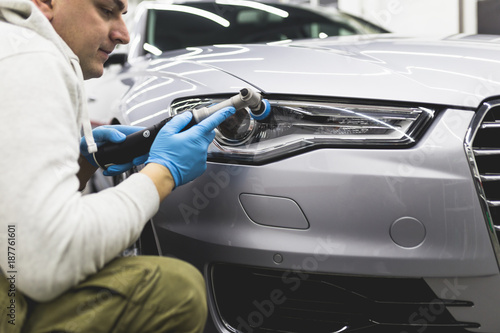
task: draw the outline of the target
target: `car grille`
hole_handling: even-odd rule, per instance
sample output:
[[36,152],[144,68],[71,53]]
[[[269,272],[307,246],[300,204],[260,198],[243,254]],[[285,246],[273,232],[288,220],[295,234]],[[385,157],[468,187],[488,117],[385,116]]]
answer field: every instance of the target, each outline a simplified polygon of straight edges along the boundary
[[465,144],[467,153],[468,153],[479,194],[492,240],[494,246],[499,254],[499,245],[498,240],[500,236],[500,100],[496,100],[485,103],[481,106],[472,122]]
[[374,333],[412,333],[416,332],[437,333],[452,333],[469,332],[464,328],[478,328],[479,324],[456,321],[448,311],[447,307],[472,307],[472,303],[467,301],[439,299],[421,278],[393,278],[332,275],[288,270],[276,270],[224,264],[212,265],[212,283],[215,302],[222,322],[230,332],[259,333],[284,332],[308,333],[339,332]]

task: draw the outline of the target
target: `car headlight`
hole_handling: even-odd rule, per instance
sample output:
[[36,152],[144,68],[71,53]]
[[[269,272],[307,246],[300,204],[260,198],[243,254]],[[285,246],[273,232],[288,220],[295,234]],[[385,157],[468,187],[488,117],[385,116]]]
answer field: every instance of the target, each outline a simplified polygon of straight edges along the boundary
[[[209,150],[209,159],[213,161],[227,161],[238,163],[260,164],[313,149],[333,147],[364,147],[368,146],[385,148],[409,146],[415,142],[418,135],[434,115],[434,110],[423,107],[389,106],[353,104],[330,102],[318,102],[303,100],[277,100],[269,99],[271,106],[271,114],[265,121],[255,121],[246,110],[240,110],[216,129],[216,140]],[[171,106],[174,114],[187,110],[220,102],[224,99],[206,99],[180,100]]]

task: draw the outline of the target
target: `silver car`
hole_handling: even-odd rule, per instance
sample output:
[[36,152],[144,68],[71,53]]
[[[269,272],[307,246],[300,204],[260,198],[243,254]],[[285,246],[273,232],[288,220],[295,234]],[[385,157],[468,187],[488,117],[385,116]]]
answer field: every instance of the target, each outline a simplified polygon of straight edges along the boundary
[[218,102],[248,86],[260,92],[271,103],[271,116],[265,121],[256,121],[243,111],[231,126],[221,125],[210,148],[208,170],[196,180],[175,190],[164,202],[141,239],[142,253],[177,257],[193,263],[206,277],[210,312],[206,332],[215,333],[324,332],[395,333],[500,332],[500,288],[498,231],[500,227],[500,36],[458,36],[441,39],[406,38],[389,34],[339,37],[259,44],[229,44],[181,49],[138,60],[116,75],[114,82],[124,91],[113,111],[112,123],[150,126],[171,115]]

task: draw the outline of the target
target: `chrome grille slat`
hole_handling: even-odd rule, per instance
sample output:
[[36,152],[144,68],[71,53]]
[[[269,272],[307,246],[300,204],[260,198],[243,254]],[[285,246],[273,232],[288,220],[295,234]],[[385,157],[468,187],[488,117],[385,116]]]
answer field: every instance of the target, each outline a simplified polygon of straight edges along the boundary
[[473,152],[475,156],[479,156],[496,155],[500,155],[500,149],[473,149]]
[[500,181],[500,174],[489,174],[485,175],[480,175],[480,177],[481,181],[485,182],[496,181]]
[[491,201],[493,200],[487,200],[487,203],[489,207],[500,207],[500,200]]
[[481,129],[496,128],[500,129],[500,122],[490,122],[486,121],[482,123],[481,128]]

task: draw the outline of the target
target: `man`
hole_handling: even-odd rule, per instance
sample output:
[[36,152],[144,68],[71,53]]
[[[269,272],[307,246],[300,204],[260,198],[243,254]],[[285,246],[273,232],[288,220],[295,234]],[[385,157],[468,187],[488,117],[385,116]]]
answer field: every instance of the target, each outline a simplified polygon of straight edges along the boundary
[[[234,107],[222,110],[186,131],[180,132],[192,117],[189,113],[178,115],[162,129],[154,142],[144,168],[116,187],[95,194],[83,195],[79,191],[96,169],[87,157],[100,145],[108,141],[119,142],[135,128],[123,127],[96,128],[92,134],[87,114],[82,80],[102,76],[104,63],[116,45],[129,43],[129,37],[122,15],[127,12],[128,0],[0,0],[0,113],[2,152],[0,163],[0,267],[5,277],[0,277],[0,332],[117,332],[202,332],[206,317],[205,285],[201,274],[193,267],[183,261],[158,257],[141,257],[117,258],[118,254],[137,239],[144,225],[157,211],[160,203],[174,188],[194,179],[205,170],[207,149],[214,136],[213,129],[234,112]],[[115,172],[121,172],[130,167],[131,163],[115,167]],[[82,127],[85,134],[80,146],[80,131]]]

